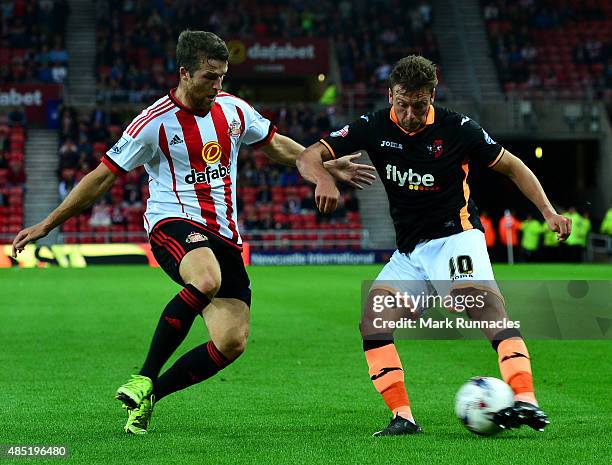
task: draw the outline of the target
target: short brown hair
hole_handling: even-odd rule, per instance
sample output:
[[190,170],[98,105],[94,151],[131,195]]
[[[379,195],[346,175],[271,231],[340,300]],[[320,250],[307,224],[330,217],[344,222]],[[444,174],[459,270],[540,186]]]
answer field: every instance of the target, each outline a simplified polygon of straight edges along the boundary
[[394,66],[389,77],[389,85],[392,90],[397,84],[405,91],[410,92],[426,88],[431,92],[437,86],[438,82],[436,74],[436,67],[434,63],[424,57],[416,55],[410,55],[399,60]]
[[229,51],[224,41],[212,32],[184,30],[179,36],[176,49],[176,58],[178,68],[183,67],[192,74],[198,70],[202,62],[209,59],[224,61],[228,61],[229,57]]

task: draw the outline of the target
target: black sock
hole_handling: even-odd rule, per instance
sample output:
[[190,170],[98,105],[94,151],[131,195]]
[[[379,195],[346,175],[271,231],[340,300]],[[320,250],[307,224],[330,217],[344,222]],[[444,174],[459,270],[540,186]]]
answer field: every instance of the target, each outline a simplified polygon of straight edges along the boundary
[[140,374],[148,377],[155,381],[164,364],[183,341],[188,333],[196,317],[210,302],[209,298],[189,283],[185,288],[174,297],[166,306],[161,316],[153,336],[148,354],[141,370]]
[[197,347],[184,355],[171,367],[159,377],[155,386],[154,393],[157,401],[166,396],[174,392],[181,390],[210,378],[230,363],[227,359],[215,346],[211,340],[206,343]]

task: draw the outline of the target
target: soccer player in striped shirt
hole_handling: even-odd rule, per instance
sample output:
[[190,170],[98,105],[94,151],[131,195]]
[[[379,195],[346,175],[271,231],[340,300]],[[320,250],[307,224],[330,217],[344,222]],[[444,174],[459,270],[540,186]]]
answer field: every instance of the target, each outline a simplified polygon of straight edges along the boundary
[[[137,434],[147,433],[154,403],[168,395],[209,378],[237,359],[244,351],[249,331],[250,282],[241,257],[242,242],[238,228],[236,210],[237,157],[242,144],[261,148],[272,161],[293,166],[304,147],[291,139],[277,133],[275,127],[246,102],[221,90],[223,80],[228,70],[229,53],[225,43],[213,33],[201,31],[184,31],[179,36],[176,55],[180,81],[178,87],[146,109],[128,126],[120,139],[104,156],[99,166],[85,177],[57,208],[42,222],[19,232],[13,243],[13,257],[30,242],[45,236],[50,231],[81,211],[107,191],[118,177],[143,164],[149,176],[150,195],[144,219],[154,255],[164,271],[183,288],[165,307],[153,336],[148,354],[140,372],[117,390],[117,397],[129,411],[125,432]],[[352,163],[354,156],[347,156],[325,166],[335,178],[358,188],[370,184],[374,177],[369,166]],[[211,340],[191,350],[160,376],[160,370],[184,339],[198,314],[203,315]]]

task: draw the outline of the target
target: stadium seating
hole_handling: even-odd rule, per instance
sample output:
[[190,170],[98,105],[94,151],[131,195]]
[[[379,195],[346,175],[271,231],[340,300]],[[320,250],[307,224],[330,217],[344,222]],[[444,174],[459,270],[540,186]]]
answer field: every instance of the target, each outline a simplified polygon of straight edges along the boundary
[[63,83],[66,78],[68,59],[68,55],[65,48],[66,24],[69,13],[68,0],[48,0],[44,1],[36,0],[8,0],[3,2],[0,11],[0,83],[23,83],[46,82]]
[[562,0],[555,2],[553,8],[549,8],[547,2],[507,2],[491,0],[482,2],[483,10],[492,51],[505,93],[536,98],[556,98],[575,99],[612,98],[612,68],[610,62],[612,55],[612,4],[605,0],[593,0],[586,2],[574,0]]
[[10,241],[23,226],[23,210],[25,175],[23,167],[26,132],[24,126],[9,124],[1,117],[0,122],[0,243]]
[[[98,11],[96,31],[97,37],[97,54],[96,59],[99,95],[109,101],[145,102],[176,84],[175,43],[180,31],[185,28],[211,30],[225,39],[238,31],[240,36],[249,38],[328,37],[334,39],[341,80],[346,84],[375,86],[385,81],[394,62],[409,53],[420,53],[437,62],[439,58],[437,43],[432,31],[433,11],[429,1],[418,1],[379,0],[367,2],[338,2],[331,0],[304,1],[298,8],[295,4],[257,0],[214,5],[210,2],[187,1],[178,6],[170,2],[156,2],[157,8],[152,8],[145,2],[110,2]],[[381,9],[395,14],[379,15]]]

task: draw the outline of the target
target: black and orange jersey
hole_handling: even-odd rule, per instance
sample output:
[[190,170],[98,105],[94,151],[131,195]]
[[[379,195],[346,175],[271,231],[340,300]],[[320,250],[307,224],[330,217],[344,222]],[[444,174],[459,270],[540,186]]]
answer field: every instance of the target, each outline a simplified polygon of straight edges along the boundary
[[504,152],[503,147],[493,140],[480,125],[464,115],[433,105],[428,110],[426,124],[419,130],[409,133],[399,126],[393,109],[387,109],[364,115],[357,120],[319,141],[336,157],[362,150],[367,151],[387,192],[390,206],[390,213],[395,226],[397,246],[400,252],[409,253],[421,241],[443,237],[474,228],[484,231],[467,181],[470,164],[477,163],[491,167],[498,163]]

